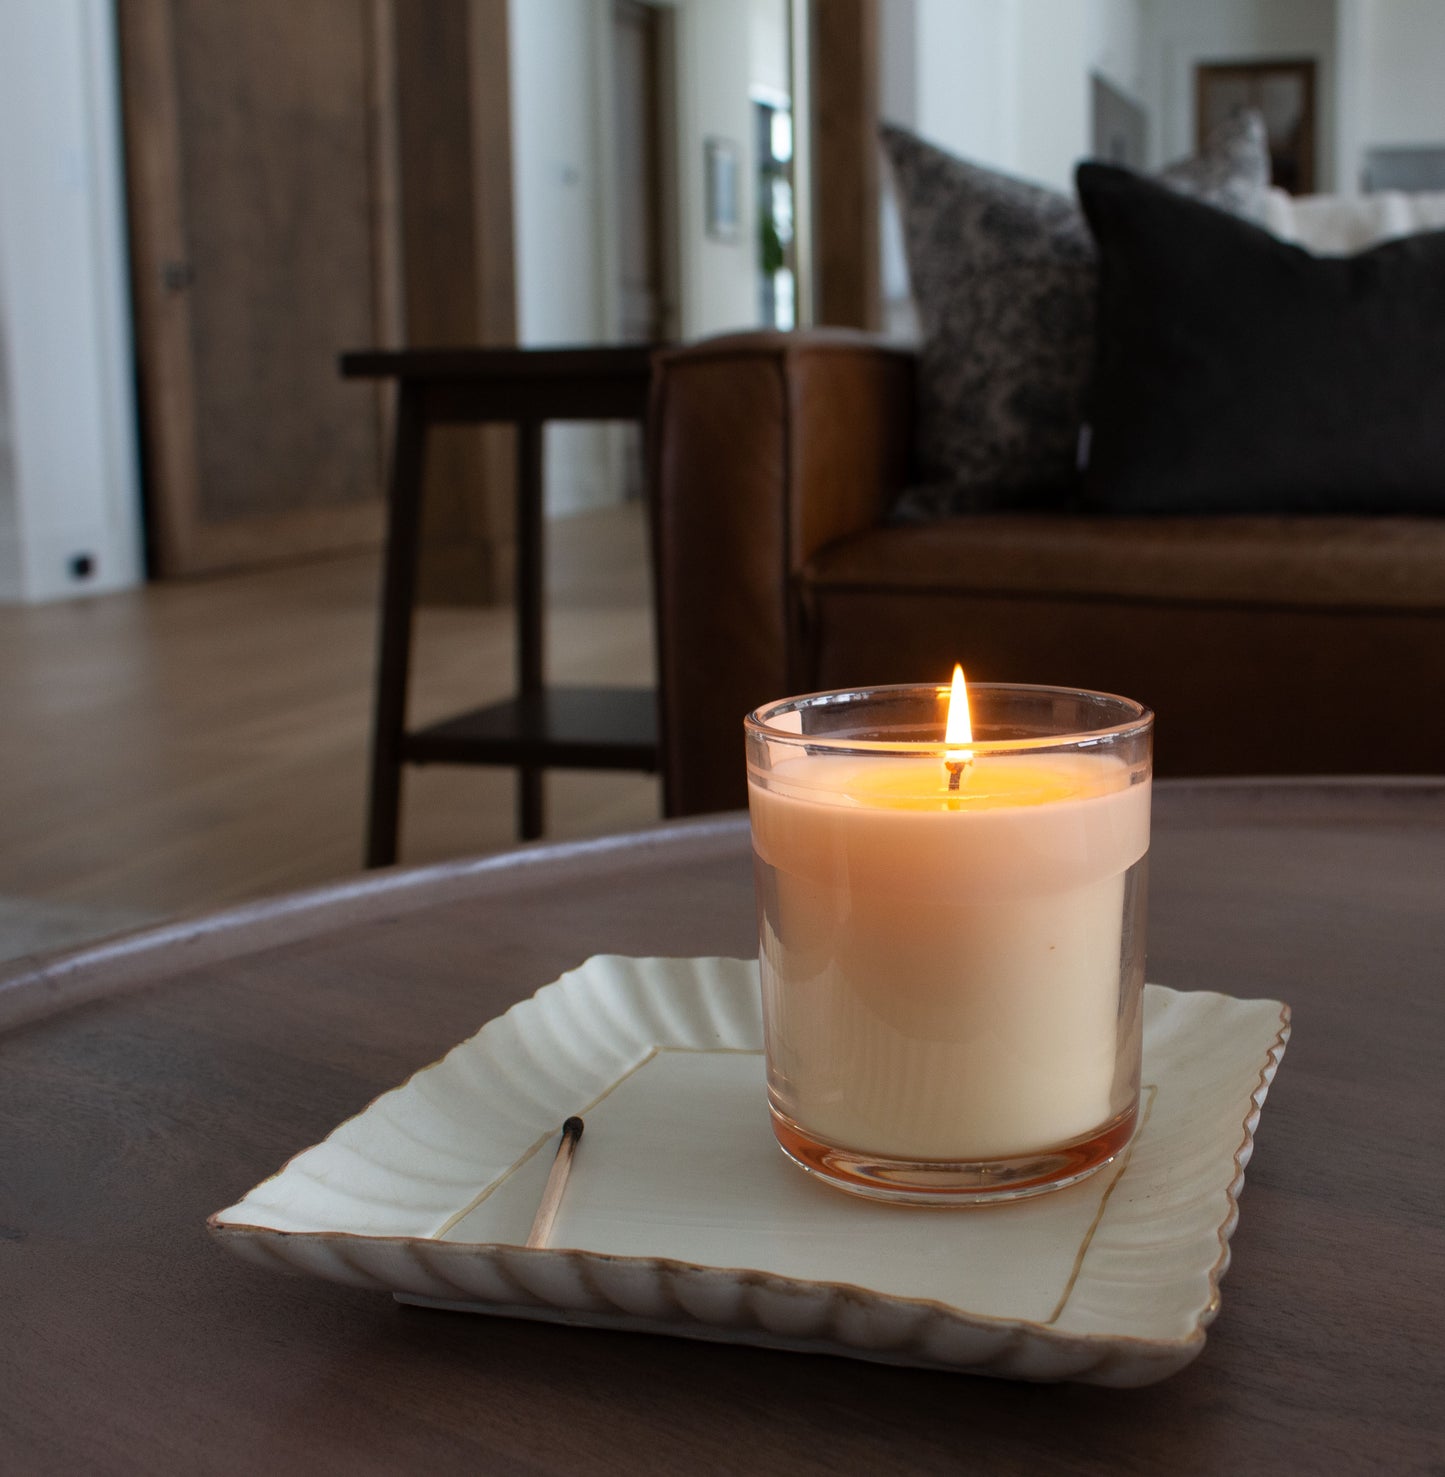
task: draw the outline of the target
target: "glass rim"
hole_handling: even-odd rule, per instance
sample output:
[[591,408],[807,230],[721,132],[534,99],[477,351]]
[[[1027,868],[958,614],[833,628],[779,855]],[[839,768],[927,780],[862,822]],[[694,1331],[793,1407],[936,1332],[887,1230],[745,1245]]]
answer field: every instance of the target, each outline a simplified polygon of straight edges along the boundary
[[965,746],[973,752],[996,753],[1091,747],[1107,742],[1116,742],[1146,733],[1153,728],[1155,713],[1139,701],[1096,690],[1052,685],[969,681],[969,697],[986,692],[1060,696],[1115,704],[1132,715],[1121,723],[1032,738],[1000,739],[971,738],[966,744],[947,744],[942,737],[936,740],[884,740],[805,733],[774,727],[768,720],[782,711],[798,711],[813,707],[842,707],[846,702],[867,697],[930,693],[942,699],[952,691],[950,682],[893,684],[824,690],[770,701],[744,716],[744,732],[774,742],[805,746],[810,750],[841,753],[889,753],[932,756]]

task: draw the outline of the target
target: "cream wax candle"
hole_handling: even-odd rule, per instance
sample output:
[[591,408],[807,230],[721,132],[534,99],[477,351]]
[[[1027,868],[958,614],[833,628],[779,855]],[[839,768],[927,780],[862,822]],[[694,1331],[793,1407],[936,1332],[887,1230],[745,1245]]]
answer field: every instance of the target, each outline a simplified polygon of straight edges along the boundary
[[749,721],[750,801],[756,869],[770,1103],[780,1143],[805,1166],[847,1188],[888,1198],[988,1197],[1049,1189],[1097,1168],[1129,1140],[1137,1105],[1142,975],[1141,885],[1149,831],[1148,714],[1125,700],[1031,688],[975,688],[979,739],[940,745],[946,690],[926,688],[821,695],[763,709]]

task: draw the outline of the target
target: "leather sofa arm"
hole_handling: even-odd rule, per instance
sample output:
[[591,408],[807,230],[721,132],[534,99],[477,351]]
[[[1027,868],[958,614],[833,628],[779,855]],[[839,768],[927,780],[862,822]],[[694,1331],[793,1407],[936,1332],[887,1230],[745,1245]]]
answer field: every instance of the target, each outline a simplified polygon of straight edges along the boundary
[[655,360],[649,428],[648,466],[653,508],[661,757],[665,814],[676,816],[736,807],[746,802],[741,725],[744,714],[765,702],[803,689],[805,639],[795,577],[819,547],[875,524],[907,476],[912,420],[913,355],[865,335],[835,329],[793,333],[761,332],[719,337],[660,353]]

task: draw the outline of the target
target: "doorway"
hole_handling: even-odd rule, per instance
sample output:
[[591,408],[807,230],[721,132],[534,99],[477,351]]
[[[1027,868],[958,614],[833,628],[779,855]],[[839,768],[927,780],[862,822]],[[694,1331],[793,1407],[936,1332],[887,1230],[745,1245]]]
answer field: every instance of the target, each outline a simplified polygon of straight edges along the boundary
[[1245,107],[1260,111],[1265,123],[1271,167],[1271,182],[1292,195],[1312,194],[1316,187],[1316,64],[1312,59],[1227,62],[1196,67],[1196,144],[1201,153],[1212,130]]
[[611,33],[613,144],[616,187],[612,228],[615,237],[617,336],[623,342],[656,342],[668,333],[666,201],[663,192],[664,86],[664,31],[669,19],[656,7],[639,0],[611,0]]
[[[677,338],[677,284],[675,48],[676,26],[673,10],[640,0],[611,0],[606,51],[610,67],[599,97],[604,116],[603,138],[610,138],[610,157],[602,161],[602,176],[612,175],[601,227],[609,240],[601,256],[607,263],[608,337],[623,343],[661,343]],[[638,500],[643,490],[643,448],[640,427],[628,425],[607,429],[611,483],[618,501]]]

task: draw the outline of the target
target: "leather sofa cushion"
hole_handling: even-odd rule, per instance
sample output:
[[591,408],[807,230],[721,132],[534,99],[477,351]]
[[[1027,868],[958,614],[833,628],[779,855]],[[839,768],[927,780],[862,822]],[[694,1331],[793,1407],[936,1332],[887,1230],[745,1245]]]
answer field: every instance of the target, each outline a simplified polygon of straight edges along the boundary
[[952,595],[971,593],[1095,598],[1127,602],[1194,602],[1314,609],[1445,611],[1445,520],[1427,517],[1147,516],[978,514],[915,525],[877,527],[832,543],[815,554],[802,573],[803,590]]

